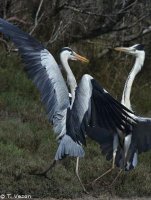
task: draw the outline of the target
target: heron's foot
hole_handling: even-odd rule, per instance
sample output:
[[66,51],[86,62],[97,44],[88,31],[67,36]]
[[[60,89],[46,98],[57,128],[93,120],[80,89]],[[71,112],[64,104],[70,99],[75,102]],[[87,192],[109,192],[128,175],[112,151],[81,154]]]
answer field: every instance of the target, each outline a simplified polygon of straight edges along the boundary
[[30,173],[30,175],[40,176],[48,179],[48,180],[52,180],[48,177],[47,172],[48,171],[43,171],[45,172],[37,173]]
[[84,193],[86,194],[90,194],[89,193],[83,184],[83,182],[81,185]]
[[76,164],[76,171],[75,169],[76,175],[82,188],[84,192],[84,193],[89,194],[82,182],[80,177],[79,174],[79,157],[77,157]]
[[86,194],[90,194],[89,193],[86,189],[79,176],[78,174],[77,176],[79,181],[84,193]]
[[42,176],[50,180],[51,180],[47,175],[48,171],[52,170],[52,168],[54,168],[56,164],[56,160],[55,159],[49,167],[48,166],[46,170],[40,173],[29,173],[32,175]]
[[41,172],[43,173],[39,173],[31,174],[37,176],[41,176],[49,180],[52,180],[48,177],[47,172]]
[[83,184],[81,184],[83,191],[85,194],[89,194],[89,193]]
[[91,182],[92,186],[99,180],[106,175],[111,172],[114,168],[113,167],[111,168],[104,173],[93,181],[92,180],[92,184]]
[[85,194],[89,194],[89,192],[85,189],[83,190]]
[[120,169],[120,170],[117,175],[114,179],[110,185],[111,188],[116,182],[123,170],[124,169]]

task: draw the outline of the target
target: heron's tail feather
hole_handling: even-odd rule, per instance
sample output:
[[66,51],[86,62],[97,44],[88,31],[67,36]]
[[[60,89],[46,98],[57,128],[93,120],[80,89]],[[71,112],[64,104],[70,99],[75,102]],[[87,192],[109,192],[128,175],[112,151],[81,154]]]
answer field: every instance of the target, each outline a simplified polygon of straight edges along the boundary
[[124,156],[124,152],[123,147],[122,149],[119,145],[117,152],[116,153],[115,163],[116,167],[123,169],[124,169],[124,163],[125,161]]
[[126,158],[124,156],[124,152],[122,148],[119,148],[116,155],[116,159],[115,162],[116,166],[120,168],[126,170],[124,171],[129,171],[135,168],[137,164],[138,159],[137,156],[138,156],[137,151],[137,147],[136,149],[135,145],[131,144],[130,148],[129,149],[128,154]]
[[135,143],[131,143],[131,144],[127,157],[127,161],[125,167],[125,171],[129,171],[133,169],[137,166],[138,160],[138,151],[136,146]]
[[61,139],[58,149],[55,156],[55,160],[60,160],[67,156],[74,157],[84,157],[84,153],[85,154],[82,146],[77,143],[73,141],[71,137],[67,135],[64,135]]

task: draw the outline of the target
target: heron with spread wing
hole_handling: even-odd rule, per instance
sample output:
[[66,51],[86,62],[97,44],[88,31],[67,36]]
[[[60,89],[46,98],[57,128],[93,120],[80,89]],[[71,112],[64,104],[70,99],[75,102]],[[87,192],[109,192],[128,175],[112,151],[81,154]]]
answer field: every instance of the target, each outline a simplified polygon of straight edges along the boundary
[[[146,118],[139,116],[133,116],[137,122],[131,129],[132,129],[131,134],[127,135],[124,140],[124,158],[125,162],[124,169],[128,171],[136,167],[138,160],[138,154],[151,150],[151,118]],[[145,58],[145,55],[144,46],[140,44],[136,44],[130,47],[119,47],[115,48],[115,50],[120,51],[133,56],[136,58],[133,68],[132,68],[126,81],[122,97],[122,99],[121,103],[129,109],[132,110],[130,99],[131,90],[133,82],[136,76],[141,70],[143,66]]]
[[[67,75],[67,83],[69,87],[69,90],[63,78],[61,71],[53,57],[46,48],[31,36],[5,20],[0,19],[0,30],[5,36],[10,38],[14,42],[18,49],[23,61],[25,64],[24,68],[30,78],[38,89],[41,95],[41,100],[45,107],[48,117],[49,122],[53,125],[53,129],[58,141],[58,148],[52,165],[42,174],[45,175],[50,168],[55,165],[56,161],[60,160],[67,156],[77,157],[76,174],[84,190],[85,190],[78,173],[78,168],[79,158],[84,157],[84,151],[82,145],[86,145],[86,140],[85,136],[90,128],[92,133],[94,128],[99,127],[99,131],[97,133],[97,138],[103,142],[106,137],[104,133],[111,135],[118,130],[124,131],[127,127],[133,123],[133,118],[128,114],[132,113],[128,109],[117,101],[103,88],[100,85],[91,75],[83,75],[80,82],[77,87],[76,80],[68,64],[68,60],[79,60],[84,62],[88,62],[88,60],[74,52],[73,50],[67,47],[62,49],[60,56],[63,68]],[[69,94],[70,91],[72,99],[70,104]]]
[[[121,134],[114,134],[114,136],[110,143],[110,145],[112,148],[110,152],[108,152],[110,151],[104,152],[109,154],[109,159],[113,158],[112,167],[107,171],[103,174],[94,180],[93,183],[97,181],[105,175],[112,171],[115,167],[116,164],[116,166],[121,168],[121,169],[120,173],[123,169],[127,171],[128,171],[136,167],[138,160],[138,152],[140,155],[140,153],[148,151],[151,149],[151,118],[146,118],[138,116],[132,114],[133,117],[137,123],[132,126],[130,124],[129,130],[125,136],[123,137],[124,134],[120,135]],[[133,82],[136,76],[141,70],[143,66],[145,58],[145,55],[144,46],[139,44],[137,44],[130,47],[118,47],[114,49],[117,51],[124,52],[127,54],[134,56],[136,59],[133,67],[130,72],[125,84],[122,97],[121,103],[125,106],[132,111],[132,108],[130,100],[130,96]]]

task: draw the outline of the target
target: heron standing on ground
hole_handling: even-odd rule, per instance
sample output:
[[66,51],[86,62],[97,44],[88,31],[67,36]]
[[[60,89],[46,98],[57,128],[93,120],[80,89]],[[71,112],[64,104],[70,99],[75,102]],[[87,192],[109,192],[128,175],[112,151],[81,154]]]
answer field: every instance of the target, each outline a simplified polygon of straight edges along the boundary
[[[105,175],[112,171],[115,167],[115,165],[119,167],[123,170],[123,169],[128,171],[136,167],[138,160],[137,161],[138,155],[138,153],[141,153],[147,151],[151,149],[151,118],[146,118],[138,116],[132,114],[135,119],[137,123],[135,125],[131,126],[130,125],[130,130],[127,135],[123,138],[123,134],[121,138],[119,134],[114,134],[114,137],[112,145],[114,150],[110,152],[110,155],[113,154],[113,158],[112,167],[107,171],[92,182],[94,183]],[[135,57],[136,58],[135,63],[131,71],[130,72],[125,84],[122,97],[121,103],[129,109],[132,110],[130,99],[131,90],[133,82],[136,76],[141,70],[143,66],[145,58],[145,55],[144,46],[140,44],[137,44],[130,47],[118,47],[114,50],[124,52]]]
[[[151,118],[146,118],[138,116],[134,116],[134,117],[137,122],[133,127],[132,129],[132,133],[125,137],[124,142],[124,151],[125,167],[124,165],[125,170],[130,170],[136,167],[138,161],[137,158],[140,153],[148,151],[151,149]],[[121,103],[129,109],[132,110],[130,99],[131,90],[133,82],[136,76],[141,70],[144,64],[145,56],[144,46],[140,44],[137,44],[130,47],[118,47],[114,49],[118,51],[124,52],[135,57],[136,59],[133,68],[132,68],[126,81],[124,89]]]
[[97,138],[102,141],[104,140],[104,130],[108,131],[111,134],[117,131],[117,129],[124,131],[130,123],[132,124],[130,113],[132,112],[118,102],[103,88],[99,84],[91,75],[83,75],[78,86],[77,85],[76,80],[68,64],[68,60],[79,60],[85,62],[89,61],[85,58],[80,56],[71,49],[67,47],[62,49],[60,56],[63,68],[67,75],[67,82],[72,97],[71,104],[70,102],[68,89],[60,70],[55,60],[48,50],[41,44],[31,36],[5,20],[0,19],[0,31],[14,42],[18,49],[25,64],[25,70],[38,89],[41,95],[41,100],[46,109],[49,121],[53,126],[54,133],[56,134],[59,145],[52,165],[44,172],[40,175],[45,175],[56,163],[57,161],[62,159],[67,156],[77,157],[76,170],[76,174],[85,192],[86,190],[82,183],[78,173],[79,158],[84,156],[84,151],[82,145],[86,145],[86,140],[85,135],[87,134],[87,130],[91,127],[92,128],[99,127],[100,132],[97,132]]

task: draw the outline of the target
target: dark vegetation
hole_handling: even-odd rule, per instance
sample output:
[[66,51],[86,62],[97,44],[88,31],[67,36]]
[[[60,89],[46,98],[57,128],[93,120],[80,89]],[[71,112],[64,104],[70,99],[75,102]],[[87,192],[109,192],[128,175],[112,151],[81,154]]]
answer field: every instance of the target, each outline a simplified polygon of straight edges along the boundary
[[[42,1],[0,0],[0,16],[16,24],[43,42],[58,61],[57,51],[64,46],[70,46],[77,52],[88,57],[91,60],[88,66],[77,63],[70,63],[78,81],[83,73],[88,73],[95,77],[115,97],[120,100],[125,81],[132,66],[134,60],[130,57],[114,52],[113,47],[121,45],[132,45],[135,43],[141,43],[145,44],[147,54],[144,68],[141,73],[137,76],[133,86],[131,98],[134,111],[141,115],[151,116],[151,75],[150,71],[151,61],[150,57],[151,51],[151,36],[150,32],[151,28],[151,1],[138,1],[131,0],[123,1],[104,1],[100,0],[96,1],[87,0],[83,2],[74,0],[70,1],[46,0]],[[30,194],[34,197],[43,197],[47,196],[56,197],[76,197],[82,195],[82,191],[78,181],[75,175],[75,159],[69,158],[62,161],[49,175],[51,180],[30,175],[31,172],[41,171],[50,163],[54,156],[57,146],[55,138],[40,101],[38,92],[23,71],[23,65],[12,44],[5,38],[1,36],[0,51],[0,193],[23,194]],[[94,195],[107,194],[111,194],[124,197],[137,196],[151,196],[151,152],[143,154],[139,157],[139,163],[137,168],[129,173],[123,173],[111,188],[108,186],[117,174],[117,170],[102,179],[92,187],[90,182],[109,168],[111,163],[106,161],[104,157],[102,156],[98,145],[88,139],[85,158],[80,161],[80,175],[87,189]]]

